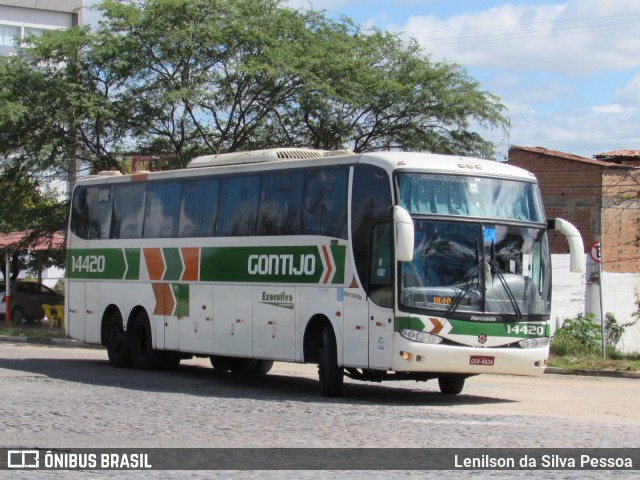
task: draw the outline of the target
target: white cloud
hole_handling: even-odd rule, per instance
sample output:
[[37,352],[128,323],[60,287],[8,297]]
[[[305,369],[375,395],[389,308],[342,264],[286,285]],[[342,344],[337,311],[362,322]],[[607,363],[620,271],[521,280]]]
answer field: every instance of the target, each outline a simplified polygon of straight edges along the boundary
[[637,40],[640,23],[640,6],[636,0],[617,0],[613,2],[603,2],[599,0],[572,0],[564,3],[553,4],[509,3],[482,11],[463,14],[442,18],[432,15],[409,18],[405,25],[391,27],[415,38],[434,56],[458,63],[466,67],[496,68],[511,71],[553,71],[571,75],[587,74],[605,69],[627,69],[640,67],[640,44]]
[[624,104],[635,105],[640,105],[640,74],[636,74],[625,86],[616,90],[616,97],[618,101]]

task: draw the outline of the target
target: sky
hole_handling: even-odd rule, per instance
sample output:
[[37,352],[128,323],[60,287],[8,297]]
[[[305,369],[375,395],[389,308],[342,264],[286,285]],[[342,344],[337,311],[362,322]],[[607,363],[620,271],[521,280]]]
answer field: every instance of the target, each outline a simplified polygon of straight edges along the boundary
[[482,132],[483,137],[497,145],[498,159],[506,159],[509,145],[537,146],[590,158],[599,153],[622,149],[640,149],[640,0],[537,0],[509,2],[498,0],[285,0],[290,7],[323,10],[331,17],[347,16],[364,27],[372,27],[396,33],[407,39],[415,38],[432,60],[458,64],[481,83],[481,88],[498,96],[506,108],[504,114],[511,120],[506,134],[498,130]]

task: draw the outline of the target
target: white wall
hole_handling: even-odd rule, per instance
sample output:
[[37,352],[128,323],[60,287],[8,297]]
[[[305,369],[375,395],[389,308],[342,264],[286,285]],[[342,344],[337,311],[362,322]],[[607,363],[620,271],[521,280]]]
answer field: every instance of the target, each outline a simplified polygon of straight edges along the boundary
[[[569,255],[552,255],[553,279],[553,288],[551,314],[552,332],[554,332],[557,324],[561,324],[564,319],[574,317],[579,313],[594,313],[599,320],[600,315],[599,300],[599,289],[597,283],[589,284],[587,280],[587,274],[578,274],[569,272]],[[635,273],[617,273],[603,272],[603,299],[604,313],[610,312],[614,314],[619,324],[632,323],[635,319],[631,314],[636,311],[635,294],[640,287],[640,275]],[[627,327],[621,341],[618,346],[623,352],[630,353],[640,352],[640,320],[632,326]],[[585,254],[585,265],[589,256]],[[591,268],[591,260],[586,268]]]

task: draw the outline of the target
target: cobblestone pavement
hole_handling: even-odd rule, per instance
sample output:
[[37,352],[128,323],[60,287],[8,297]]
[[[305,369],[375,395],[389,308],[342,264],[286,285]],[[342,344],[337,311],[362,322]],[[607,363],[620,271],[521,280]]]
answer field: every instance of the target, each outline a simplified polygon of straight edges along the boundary
[[[392,382],[373,385],[346,380],[343,398],[325,399],[318,395],[316,366],[277,363],[267,376],[221,374],[214,372],[206,358],[184,362],[178,370],[149,372],[110,367],[104,350],[0,343],[0,448],[174,447],[449,447],[456,448],[489,447],[530,448],[539,447],[576,448],[607,447],[640,448],[640,380],[547,375],[542,378],[485,376],[471,378],[460,396],[442,396],[435,382]],[[339,472],[290,472],[290,478],[362,478],[362,471],[345,476]],[[69,472],[24,472],[23,478],[87,478],[69,476]],[[368,472],[368,478],[414,478],[416,472]],[[217,472],[220,478],[262,478],[259,472]],[[122,473],[103,471],[92,474],[104,478],[120,478]],[[584,472],[562,472],[562,478],[585,478]],[[202,472],[180,472],[180,478],[202,478]],[[556,478],[552,472],[536,472],[536,477]],[[513,476],[513,472],[497,472],[486,477]],[[158,471],[144,474],[165,479]],[[430,472],[430,478],[447,472]]]

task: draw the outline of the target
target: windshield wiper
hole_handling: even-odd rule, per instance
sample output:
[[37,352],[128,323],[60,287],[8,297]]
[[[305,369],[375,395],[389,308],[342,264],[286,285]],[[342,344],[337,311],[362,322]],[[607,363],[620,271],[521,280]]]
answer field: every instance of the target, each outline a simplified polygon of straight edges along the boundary
[[482,262],[480,262],[479,257],[479,248],[477,240],[476,242],[476,264],[475,269],[463,287],[456,295],[453,300],[451,304],[446,311],[444,315],[447,318],[454,314],[458,307],[462,299],[465,297],[471,286],[471,285],[475,283],[480,284],[479,276],[481,271],[480,267]]
[[492,270],[498,277],[507,295],[515,313],[516,317],[515,322],[519,321],[522,317],[522,313],[513,294],[504,277],[495,259],[495,246],[492,240],[491,250],[490,263]]

